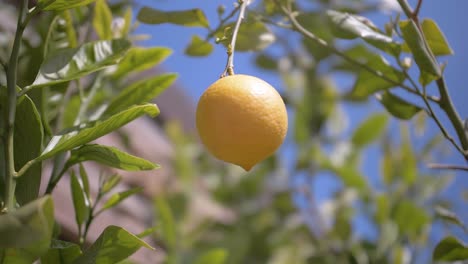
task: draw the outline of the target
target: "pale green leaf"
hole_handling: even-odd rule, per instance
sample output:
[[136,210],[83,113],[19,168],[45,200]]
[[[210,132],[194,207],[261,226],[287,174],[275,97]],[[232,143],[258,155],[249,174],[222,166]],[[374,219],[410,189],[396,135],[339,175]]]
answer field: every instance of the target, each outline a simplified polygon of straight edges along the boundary
[[95,30],[100,39],[107,40],[108,40],[112,38],[112,30],[111,26],[112,22],[112,13],[107,3],[107,1],[103,0],[97,0],[94,10],[93,22],[92,23]]
[[213,50],[213,45],[210,43],[204,40],[197,35],[194,35],[191,40],[191,41],[184,51],[185,54],[191,56],[197,56],[195,57],[202,56],[208,56]]
[[225,249],[221,248],[214,248],[216,249],[211,249],[208,251],[204,253],[195,259],[194,264],[221,264],[225,263],[227,259],[228,253]]
[[116,70],[113,74],[114,77],[117,78],[123,77],[128,74],[132,72],[139,72],[150,68],[155,66],[161,62],[173,52],[170,49],[161,47],[151,47],[147,48],[141,47],[132,47],[123,58],[121,62],[118,65]]
[[374,141],[378,139],[386,129],[388,121],[388,115],[381,113],[377,114],[374,114],[369,117],[356,128],[352,136],[351,140],[354,146],[361,148],[372,143]]
[[468,260],[468,247],[464,243],[460,241],[456,238],[452,236],[448,236],[438,243],[433,253],[433,260],[438,261],[450,261],[448,262]]
[[109,209],[113,207],[114,207],[127,198],[135,194],[136,194],[140,193],[143,189],[142,187],[138,187],[126,191],[113,194],[104,204],[101,210],[102,211]]

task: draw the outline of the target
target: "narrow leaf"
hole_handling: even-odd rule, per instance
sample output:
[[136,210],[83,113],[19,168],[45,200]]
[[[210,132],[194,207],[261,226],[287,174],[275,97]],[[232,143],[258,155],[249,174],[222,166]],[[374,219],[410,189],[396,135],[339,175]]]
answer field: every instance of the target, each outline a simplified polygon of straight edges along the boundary
[[113,226],[108,226],[99,237],[84,254],[73,262],[75,264],[89,263],[110,264],[117,263],[125,259],[142,247],[145,247],[149,249],[154,249],[145,242],[121,227]]
[[399,25],[404,39],[406,43],[410,49],[414,57],[415,61],[419,67],[421,71],[424,71],[438,77],[441,76],[441,72],[437,62],[434,56],[429,48],[425,45],[424,41],[424,37],[419,31],[417,26],[414,21],[410,20],[399,21]]
[[456,225],[460,227],[464,230],[468,232],[468,229],[460,218],[452,211],[446,208],[440,206],[436,206],[435,209],[436,216],[446,221]]
[[109,209],[116,206],[117,205],[124,200],[132,195],[140,193],[143,189],[142,187],[138,187],[122,192],[121,192],[114,194],[106,201],[101,210],[102,211]]
[[112,38],[112,30],[111,26],[112,20],[112,14],[110,9],[107,3],[107,1],[103,0],[97,0],[94,10],[93,22],[92,23],[95,30],[97,34],[100,38],[101,39],[107,40]]
[[424,19],[421,24],[422,30],[430,48],[435,56],[452,55],[453,51],[445,37],[443,33],[440,29],[435,21],[431,19]]
[[438,261],[448,261],[450,262],[455,261],[459,261],[468,260],[468,247],[456,238],[452,236],[448,236],[438,243],[433,253],[433,260]]
[[149,48],[137,47],[132,47],[123,58],[121,62],[118,65],[117,70],[112,74],[116,78],[120,78],[132,72],[139,72],[150,68],[155,66],[161,62],[169,56],[172,52],[170,49],[161,47],[153,47]]
[[96,0],[58,0],[52,1],[52,2],[51,4],[47,5],[46,4],[50,2],[52,0],[39,0],[37,6],[37,8],[43,9],[49,11],[63,11],[63,10],[75,8],[81,6],[87,5],[95,1]]
[[122,57],[131,45],[129,41],[124,39],[116,39],[114,40],[109,40],[92,42],[86,43],[77,48],[67,48],[58,50],[48,56],[42,64],[34,82],[26,88],[30,89],[68,81],[76,79],[114,64]]
[[112,190],[121,180],[121,176],[117,174],[115,174],[107,178],[107,180],[103,183],[101,191],[104,195],[105,194]]
[[391,114],[395,117],[400,119],[407,120],[411,119],[411,118],[422,110],[422,108],[411,103],[387,91],[383,93],[378,95],[377,94],[377,98],[387,110]]
[[201,9],[195,9],[180,11],[173,11],[167,12],[155,9],[148,7],[143,7],[137,15],[137,19],[141,22],[147,24],[159,24],[168,23],[192,27],[202,27],[209,28],[209,23],[205,15]]
[[354,146],[361,148],[371,143],[377,139],[384,132],[388,122],[388,116],[385,114],[379,113],[381,114],[374,114],[372,115],[357,127],[352,136],[351,140]]
[[157,76],[148,78],[134,83],[128,87],[124,89],[121,93],[112,99],[107,108],[103,114],[105,116],[119,112],[129,107],[134,105],[138,105],[149,102],[155,98],[168,88],[173,83],[177,76],[176,74],[165,74]]
[[78,178],[73,170],[71,170],[71,178],[70,185],[73,203],[75,215],[75,219],[78,226],[80,226],[87,221],[90,216],[90,204],[84,189],[82,181]]
[[41,263],[67,264],[72,264],[75,259],[81,255],[81,251],[80,247],[76,244],[64,241],[57,240],[53,239],[49,249],[45,255],[41,257]]
[[92,125],[83,129],[56,136],[53,137],[43,152],[38,158],[38,161],[47,159],[58,153],[72,149],[96,139],[113,131],[121,127],[139,117],[145,114],[147,114],[153,117],[160,113],[156,105],[152,104],[146,104],[144,105],[135,106],[114,115],[103,121],[98,121]]
[[[39,156],[42,148],[43,130],[41,119],[34,103],[27,95],[20,97],[17,103],[14,136],[14,145],[15,149],[14,153],[15,159],[15,166],[17,171],[23,167],[27,162]],[[41,178],[41,163],[39,162],[31,167],[17,181],[16,192],[15,191],[17,202],[23,205],[34,200],[38,197]]]
[[204,40],[197,35],[194,35],[192,38],[190,43],[186,48],[184,52],[186,55],[198,57],[206,56],[210,54],[213,50],[213,45],[210,43]]
[[139,157],[134,156],[120,150],[114,147],[112,147],[94,144],[87,144],[71,151],[71,156],[67,162],[67,166],[71,166],[78,163],[86,161],[94,161],[107,166],[124,170],[131,171],[150,170],[155,169],[159,167],[158,165]]

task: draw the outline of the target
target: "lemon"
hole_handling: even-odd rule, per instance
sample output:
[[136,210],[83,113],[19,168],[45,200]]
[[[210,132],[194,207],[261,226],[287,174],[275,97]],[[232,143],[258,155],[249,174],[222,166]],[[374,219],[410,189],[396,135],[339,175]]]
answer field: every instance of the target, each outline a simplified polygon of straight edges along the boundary
[[266,82],[253,76],[237,74],[221,78],[211,85],[203,94],[198,102],[196,116],[196,124],[201,141],[214,156],[224,161],[238,165],[248,171],[256,164],[270,156],[280,147],[287,133],[288,119],[285,105],[279,93],[270,85]]

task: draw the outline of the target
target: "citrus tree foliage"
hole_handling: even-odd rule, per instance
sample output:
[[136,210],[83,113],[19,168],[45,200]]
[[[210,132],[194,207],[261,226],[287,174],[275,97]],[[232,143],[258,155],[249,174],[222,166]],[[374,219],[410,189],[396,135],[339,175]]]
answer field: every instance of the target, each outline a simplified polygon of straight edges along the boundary
[[[468,141],[464,123],[451,102],[439,57],[453,54],[451,47],[434,19],[419,19],[420,0],[414,8],[405,0],[397,1],[401,8],[400,14],[391,18],[384,28],[379,28],[362,14],[377,11],[377,5],[363,1],[320,1],[264,0],[255,2],[237,1],[232,8],[218,6],[219,21],[209,21],[201,9],[162,11],[153,6],[143,7],[136,17],[143,23],[156,25],[165,23],[206,29],[206,35],[194,35],[185,50],[186,56],[209,56],[217,43],[225,45],[229,55],[237,16],[243,5],[248,5],[237,36],[236,52],[253,51],[257,67],[280,75],[284,84],[282,95],[293,117],[286,148],[294,150],[294,154],[277,154],[248,174],[232,167],[227,167],[215,161],[175,124],[170,124],[166,130],[176,145],[177,155],[174,165],[182,185],[180,192],[164,194],[156,198],[155,205],[160,230],[157,235],[167,255],[167,263],[197,263],[212,255],[211,263],[418,263],[466,260],[468,247],[455,233],[440,241],[431,240],[431,230],[442,222],[453,225],[455,232],[467,232],[463,222],[450,209],[450,202],[441,200],[439,195],[451,181],[451,174],[424,169],[440,148],[452,147],[467,160]],[[343,112],[343,104],[368,102],[376,99],[381,105],[381,112],[372,113],[348,134],[343,129],[346,116]],[[340,187],[327,202],[318,202],[315,191],[322,188],[319,184],[324,175],[338,179]],[[365,153],[379,153],[379,175],[364,175]],[[344,73],[353,76],[354,83],[349,90],[340,89],[332,82],[335,73]],[[432,138],[416,136],[425,132],[426,119],[440,130],[440,134]],[[203,200],[218,213],[203,213],[197,200]],[[364,235],[359,230],[360,225],[372,230],[373,235]],[[449,118],[451,127],[442,126],[440,118]]]
[[[102,0],[86,1],[40,0],[28,7],[34,1],[16,1],[15,5],[0,3],[0,8],[10,10],[11,17],[2,18],[2,24],[18,18],[18,28],[1,27],[0,34],[2,38],[0,57],[3,67],[0,72],[0,131],[1,139],[0,150],[0,263],[32,263],[36,261],[43,263],[115,263],[125,260],[142,247],[153,249],[139,237],[118,226],[108,226],[96,241],[91,241],[91,245],[85,246],[87,232],[94,219],[102,212],[112,208],[133,194],[139,193],[142,189],[137,188],[117,193],[113,189],[120,181],[120,175],[101,175],[96,196],[90,191],[89,177],[97,177],[86,172],[86,161],[93,161],[109,167],[131,171],[158,169],[159,165],[116,148],[91,143],[96,139],[114,131],[140,117],[145,116],[156,117],[160,110],[151,101],[167,88],[177,77],[173,74],[163,74],[145,77],[133,82],[128,78],[158,64],[172,53],[170,49],[162,47],[140,47],[133,34],[132,10],[128,2],[109,3]],[[70,216],[76,219],[78,239],[74,241],[61,241],[58,223],[54,219],[54,203],[50,194],[65,174],[70,174],[70,190],[73,202],[69,207],[75,210]],[[47,176],[42,169],[46,163],[53,166],[52,173]],[[40,193],[40,182],[48,182],[45,193]]]

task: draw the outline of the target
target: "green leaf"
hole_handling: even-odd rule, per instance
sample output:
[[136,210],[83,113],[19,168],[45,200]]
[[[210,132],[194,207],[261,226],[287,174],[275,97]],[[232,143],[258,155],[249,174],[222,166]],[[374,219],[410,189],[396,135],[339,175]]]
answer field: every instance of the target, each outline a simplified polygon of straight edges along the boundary
[[176,245],[176,228],[173,213],[166,199],[162,196],[155,197],[155,204],[157,215],[156,221],[160,227],[161,233],[162,231],[161,238],[165,241],[169,251],[168,250],[169,255],[175,254],[174,250]]
[[138,236],[136,237],[143,238],[153,234],[154,233],[159,229],[157,226],[153,226],[155,227],[151,227],[146,229],[142,232],[136,235]]
[[89,178],[87,172],[81,162],[79,165],[79,173],[85,194],[89,201],[90,197],[89,182]]
[[459,261],[468,260],[468,247],[456,238],[452,236],[448,236],[438,243],[434,250],[433,255],[433,260],[438,261]]
[[422,108],[411,103],[387,91],[377,96],[377,98],[392,116],[404,120],[408,120],[418,113],[422,110]]
[[94,161],[107,166],[124,170],[131,171],[150,170],[155,169],[159,167],[158,165],[139,157],[134,156],[120,150],[114,147],[100,145],[94,144],[86,144],[71,151],[71,155],[68,161],[66,166],[72,166],[72,165],[86,161]]
[[199,57],[197,56],[207,56],[212,53],[213,49],[213,45],[210,43],[204,40],[197,35],[194,35],[192,38],[190,43],[186,48],[184,52],[186,55]]
[[105,194],[112,190],[121,180],[121,176],[117,174],[115,174],[107,178],[105,182],[103,183],[101,191],[104,195]]
[[81,6],[87,5],[95,1],[96,0],[56,0],[51,3],[52,4],[46,5],[46,4],[52,0],[39,0],[37,6],[37,8],[43,9],[49,11],[63,11],[63,10],[75,8]]
[[414,21],[410,20],[404,20],[399,22],[400,29],[403,35],[404,40],[410,49],[414,57],[414,59],[421,71],[424,71],[435,76],[440,77],[441,73],[440,68],[434,56],[429,48],[425,45],[424,41],[424,37],[419,31],[417,26]]
[[43,56],[46,57],[52,52],[59,49],[68,48],[75,48],[77,45],[77,38],[75,30],[73,26],[73,22],[72,17],[69,10],[62,12],[55,17],[52,21],[49,27],[46,39],[44,45],[44,52]]
[[73,264],[95,263],[104,264],[113,264],[125,259],[142,247],[145,247],[149,249],[153,249],[152,247],[142,240],[120,227],[114,226],[108,226],[99,237],[84,254],[74,261]]
[[422,230],[423,231],[426,227],[426,225],[430,224],[430,218],[426,211],[422,208],[409,200],[403,200],[397,204],[394,213],[394,217],[395,221],[398,225],[398,229],[402,235],[408,236],[411,238],[416,238]]
[[80,226],[88,220],[90,216],[90,202],[85,192],[84,187],[82,181],[78,178],[73,170],[71,170],[71,178],[70,185],[73,203],[75,215],[75,219],[78,226]]
[[[43,130],[41,119],[33,101],[26,95],[19,98],[17,103],[14,136],[14,145],[15,149],[14,153],[15,159],[15,167],[17,171],[23,167],[27,162],[39,156],[42,148]],[[17,202],[22,205],[27,203],[37,198],[39,193],[39,189],[41,181],[41,163],[39,162],[32,166],[21,177],[17,179],[16,196]]]
[[82,254],[80,247],[77,245],[66,241],[62,241],[53,239],[51,243],[50,248],[45,255],[41,257],[41,263],[67,264],[72,264],[74,260],[78,258]]
[[361,191],[363,191],[367,189],[367,184],[366,180],[357,169],[352,166],[348,165],[332,169],[333,172],[337,174],[337,176],[339,176],[343,182],[345,186],[355,188]]
[[468,232],[468,229],[463,222],[457,215],[457,214],[450,210],[441,206],[436,206],[435,209],[436,216],[448,222],[456,225],[460,227],[467,232]]
[[86,43],[77,48],[67,48],[58,50],[48,56],[42,64],[34,82],[27,89],[47,86],[76,79],[114,64],[121,58],[129,48],[131,44],[128,40],[122,39],[117,39],[113,40],[105,40]]
[[377,114],[374,114],[369,117],[362,123],[356,128],[352,136],[351,140],[354,145],[359,148],[365,147],[365,146],[370,144],[374,141],[378,139],[385,130],[387,126],[388,120],[388,115],[381,113]]
[[[50,196],[46,196],[33,201],[23,206],[16,210],[0,216],[0,248],[13,248],[25,250],[29,255],[39,257],[48,249],[54,225],[54,211],[52,198]],[[12,262],[3,262],[6,263],[14,263]]]
[[227,257],[228,253],[225,249],[221,248],[214,248],[216,249],[211,249],[198,257],[195,259],[194,264],[222,264],[226,262]]
[[77,147],[87,143],[111,132],[123,126],[137,118],[145,114],[147,114],[153,117],[160,113],[157,106],[153,104],[146,104],[144,105],[135,106],[112,116],[105,120],[96,122],[87,127],[80,130],[70,132],[66,134],[58,135],[53,137],[41,155],[36,159],[39,161],[47,159],[57,154]]
[[345,13],[338,12],[333,10],[327,10],[327,16],[331,22],[333,31],[337,37],[348,39],[360,38],[364,40],[368,43],[378,48],[391,54],[398,55],[400,52],[400,45],[394,41],[391,37],[387,36],[380,32],[377,28],[371,21],[364,17]]
[[181,11],[171,11],[167,12],[155,9],[148,7],[144,7],[138,12],[137,19],[141,22],[147,24],[159,24],[168,23],[185,26],[192,27],[202,27],[209,28],[209,23],[204,13],[201,9],[193,9]]
[[101,210],[99,211],[103,211],[111,208],[114,207],[124,200],[132,195],[140,193],[143,189],[142,187],[136,187],[138,188],[133,188],[131,189],[126,191],[113,194],[104,204]]
[[119,112],[129,107],[134,105],[138,105],[149,102],[155,98],[168,88],[173,83],[177,76],[176,74],[165,74],[157,76],[148,78],[134,83],[128,87],[123,90],[122,92],[112,99],[108,106],[103,114],[105,116]]
[[108,5],[105,0],[97,0],[94,10],[94,14],[92,23],[95,30],[100,39],[102,39],[107,40],[112,39],[112,30],[111,26],[112,22],[112,13]]
[[278,68],[278,64],[277,59],[274,58],[269,56],[266,54],[258,54],[255,59],[255,62],[257,66],[263,69],[268,70],[275,70]]
[[152,47],[148,48],[138,47],[132,47],[123,58],[121,62],[118,65],[116,70],[113,74],[113,77],[120,78],[132,72],[138,72],[154,67],[168,57],[172,52],[170,49],[161,47]]
[[[242,52],[253,51],[260,51],[266,48],[272,44],[276,39],[275,35],[271,31],[263,22],[247,20],[241,24],[237,36],[235,49]],[[228,29],[232,29],[236,26],[232,23],[227,25],[224,29],[220,30],[215,34],[218,39],[231,39],[232,30],[225,30]],[[227,47],[231,43],[228,41],[221,42]],[[231,35],[225,36],[227,32]]]
[[453,51],[446,39],[443,33],[440,29],[435,21],[431,19],[424,19],[421,24],[421,27],[424,33],[424,35],[432,52],[435,56],[452,55]]
[[[385,90],[391,88],[395,86],[395,84],[374,75],[366,70],[361,69],[352,90],[348,95],[349,99],[354,100],[366,100],[368,96],[373,94],[379,91]],[[405,79],[404,74],[391,66],[383,57],[379,56],[374,56],[368,60],[366,64],[368,66],[380,74],[393,81],[398,84],[402,83]]]

